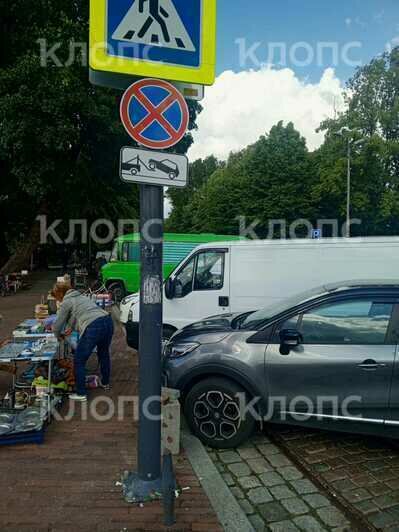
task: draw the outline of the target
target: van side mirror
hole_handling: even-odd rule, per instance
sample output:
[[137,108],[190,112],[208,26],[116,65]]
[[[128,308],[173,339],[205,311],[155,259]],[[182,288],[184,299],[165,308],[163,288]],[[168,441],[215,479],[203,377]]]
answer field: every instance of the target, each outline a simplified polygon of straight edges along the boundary
[[175,294],[175,285],[174,280],[170,277],[166,280],[165,285],[165,295],[167,299],[173,299]]
[[295,329],[284,329],[279,332],[280,340],[280,354],[284,355],[288,355],[290,352],[292,350],[303,342],[303,338],[302,334]]

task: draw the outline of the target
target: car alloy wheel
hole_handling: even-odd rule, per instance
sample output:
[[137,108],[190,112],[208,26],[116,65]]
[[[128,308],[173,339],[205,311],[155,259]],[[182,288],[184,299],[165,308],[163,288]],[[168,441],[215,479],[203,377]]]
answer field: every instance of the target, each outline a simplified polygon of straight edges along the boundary
[[223,440],[228,440],[237,434],[241,421],[239,407],[231,396],[217,390],[212,390],[201,395],[194,405],[194,418],[200,432],[208,438],[213,438]]
[[242,416],[240,411],[241,406],[239,398],[243,396],[248,401],[248,397],[244,389],[233,381],[215,376],[203,380],[194,385],[187,394],[184,400],[184,411],[191,430],[207,445],[217,448],[231,448],[239,445],[249,437],[255,426],[255,419],[249,412]]

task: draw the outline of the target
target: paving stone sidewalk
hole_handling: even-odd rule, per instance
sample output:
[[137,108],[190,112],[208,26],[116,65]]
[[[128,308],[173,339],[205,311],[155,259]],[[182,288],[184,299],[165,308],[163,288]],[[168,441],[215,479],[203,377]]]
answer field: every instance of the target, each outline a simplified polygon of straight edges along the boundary
[[285,454],[279,447],[274,444],[264,434],[258,433],[247,443],[235,450],[225,450],[217,451],[209,449],[209,454],[256,531],[288,532],[301,530],[306,532],[359,530],[358,526],[344,514],[338,506],[310,480],[304,476],[300,470]]

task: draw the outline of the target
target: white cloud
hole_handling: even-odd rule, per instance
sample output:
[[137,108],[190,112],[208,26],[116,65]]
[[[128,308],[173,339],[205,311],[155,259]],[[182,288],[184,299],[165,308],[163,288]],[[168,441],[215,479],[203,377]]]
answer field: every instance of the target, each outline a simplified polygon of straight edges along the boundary
[[198,118],[198,129],[194,134],[194,143],[189,152],[190,161],[213,154],[221,159],[226,159],[231,151],[237,151],[254,142],[280,120],[287,122],[292,121],[295,126],[306,139],[310,150],[316,149],[323,141],[323,134],[315,131],[323,120],[329,117],[333,117],[335,112],[344,109],[342,86],[333,69],[326,69],[320,81],[314,84],[299,79],[291,69],[276,70],[268,67],[255,71],[242,71],[238,73],[226,71],[219,75],[214,86],[206,89],[203,104],[204,109]]
[[[387,49],[389,52],[394,48],[398,46],[399,46],[399,36],[396,36],[395,38],[394,36],[388,44]],[[399,30],[399,25],[398,28]]]

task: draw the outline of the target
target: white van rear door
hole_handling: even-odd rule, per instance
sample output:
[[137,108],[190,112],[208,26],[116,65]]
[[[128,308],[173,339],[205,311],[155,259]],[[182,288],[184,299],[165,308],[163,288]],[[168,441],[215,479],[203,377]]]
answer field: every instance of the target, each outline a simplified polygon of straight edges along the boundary
[[164,324],[172,325],[178,329],[191,323],[202,319],[211,315],[227,313],[230,311],[229,284],[230,280],[229,269],[229,257],[228,248],[209,248],[198,251],[183,265],[174,277],[175,295],[172,299],[164,299]]

